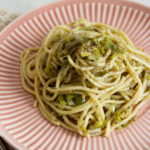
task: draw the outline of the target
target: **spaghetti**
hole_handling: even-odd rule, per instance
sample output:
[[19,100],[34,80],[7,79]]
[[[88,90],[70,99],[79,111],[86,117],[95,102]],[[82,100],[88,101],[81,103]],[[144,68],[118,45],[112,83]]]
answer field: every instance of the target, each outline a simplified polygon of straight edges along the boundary
[[83,19],[79,19],[78,21],[65,25],[54,27],[43,41],[41,47],[37,48],[29,48],[24,51],[21,56],[21,73],[22,83],[25,90],[35,96],[36,98],[34,105],[39,108],[42,114],[47,120],[53,124],[62,126],[67,129],[76,132],[84,136],[107,135],[115,129],[119,128],[126,127],[142,106],[150,95],[150,57],[144,53],[142,49],[136,48],[127,36],[122,31],[100,23],[90,23]]

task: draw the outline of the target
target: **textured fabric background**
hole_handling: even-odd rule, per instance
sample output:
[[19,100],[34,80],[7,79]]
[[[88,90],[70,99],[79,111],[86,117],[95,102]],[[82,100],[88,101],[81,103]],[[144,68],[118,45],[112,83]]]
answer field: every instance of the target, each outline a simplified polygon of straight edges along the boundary
[[17,13],[10,10],[4,9],[0,9],[0,31],[11,22],[16,18],[20,15],[18,14]]

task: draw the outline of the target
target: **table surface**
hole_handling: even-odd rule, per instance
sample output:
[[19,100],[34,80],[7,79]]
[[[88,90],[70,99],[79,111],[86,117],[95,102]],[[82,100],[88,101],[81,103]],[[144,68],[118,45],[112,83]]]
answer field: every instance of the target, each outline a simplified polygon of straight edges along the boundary
[[[58,1],[56,0],[0,0],[0,8],[4,8],[15,11],[16,12],[20,14],[21,15],[33,9],[41,6],[42,5],[49,4],[47,3]],[[132,1],[143,4],[150,7],[150,0],[125,0],[128,1]]]

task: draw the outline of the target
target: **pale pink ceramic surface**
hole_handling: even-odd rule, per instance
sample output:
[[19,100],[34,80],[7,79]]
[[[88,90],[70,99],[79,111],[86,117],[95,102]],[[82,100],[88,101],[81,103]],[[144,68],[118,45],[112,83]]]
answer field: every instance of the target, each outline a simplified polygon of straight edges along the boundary
[[60,127],[55,126],[47,122],[41,115],[38,109],[33,107],[34,98],[23,90],[20,77],[20,53],[26,48],[40,45],[41,41],[55,25],[66,24],[76,20],[81,17],[85,18],[89,21],[105,23],[123,30],[132,40],[136,45],[145,49],[145,52],[150,54],[150,8],[137,4],[125,1],[111,0],[69,0],[67,1],[62,1],[44,6],[33,11],[18,19],[6,28],[0,35],[0,132],[4,138],[19,149],[24,150],[148,150],[150,146],[150,101],[143,107],[139,113],[139,117],[133,125],[130,125],[119,133],[113,132],[110,137],[106,138],[100,136],[88,138],[82,137],[79,135],[66,130]]

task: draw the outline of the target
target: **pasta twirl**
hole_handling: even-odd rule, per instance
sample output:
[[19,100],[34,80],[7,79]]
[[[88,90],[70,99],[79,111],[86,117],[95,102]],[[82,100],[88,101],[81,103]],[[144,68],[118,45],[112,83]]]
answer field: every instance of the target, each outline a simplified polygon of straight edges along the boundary
[[150,94],[150,56],[146,55],[141,49],[136,48],[127,36],[122,31],[100,23],[91,23],[81,18],[77,21],[66,25],[61,25],[53,28],[43,41],[41,47],[37,48],[29,48],[24,51],[21,56],[21,76],[24,89],[36,97],[34,105],[39,108],[44,117],[53,124],[62,126],[67,129],[76,132],[84,136],[107,135],[115,129],[127,126],[127,125],[148,98]]

